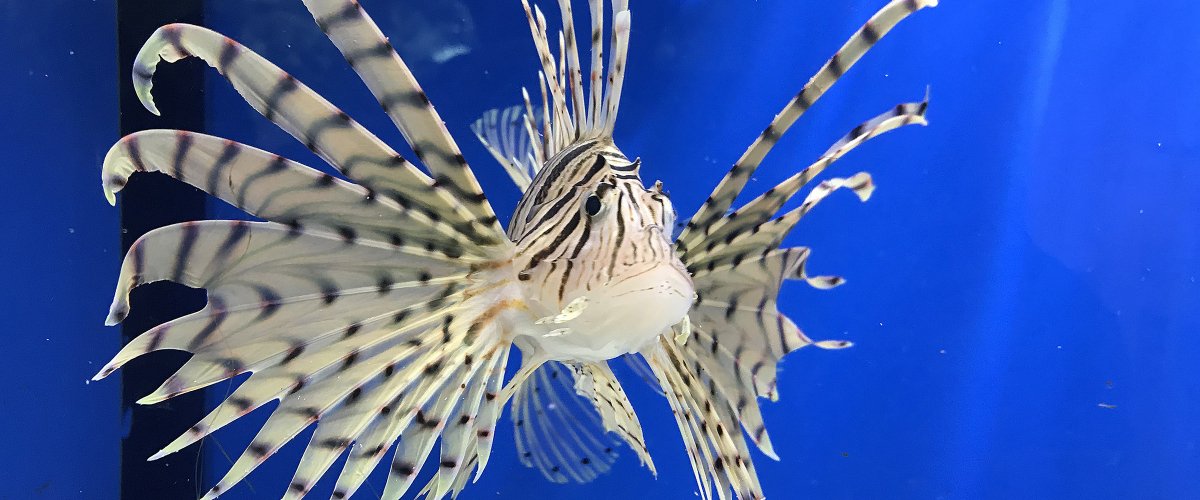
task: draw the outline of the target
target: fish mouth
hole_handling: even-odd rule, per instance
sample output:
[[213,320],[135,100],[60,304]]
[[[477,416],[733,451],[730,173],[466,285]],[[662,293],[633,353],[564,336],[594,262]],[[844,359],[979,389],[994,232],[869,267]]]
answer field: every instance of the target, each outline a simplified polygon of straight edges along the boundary
[[613,298],[618,298],[630,294],[657,288],[668,284],[670,289],[682,297],[690,299],[694,293],[685,293],[693,291],[694,287],[690,276],[683,264],[676,259],[671,260],[662,260],[646,261],[632,266],[616,278],[604,284],[603,288],[611,291],[605,294]]

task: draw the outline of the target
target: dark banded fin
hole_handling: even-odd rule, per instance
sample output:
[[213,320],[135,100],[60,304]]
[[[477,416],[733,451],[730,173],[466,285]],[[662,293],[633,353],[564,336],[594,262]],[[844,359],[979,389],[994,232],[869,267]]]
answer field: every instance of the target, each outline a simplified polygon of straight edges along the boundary
[[[494,355],[507,356],[508,350],[506,346],[496,352],[495,348],[469,351],[481,362],[468,364],[457,361],[462,358],[460,353],[442,359],[440,373],[454,373],[436,396],[427,399],[423,405],[413,405],[400,402],[400,408],[414,408],[412,420],[406,422],[393,419],[393,423],[385,427],[382,434],[389,442],[399,439],[392,462],[383,494],[383,498],[400,498],[412,485],[434,447],[434,441],[448,429],[460,423],[454,419],[462,416],[456,411],[465,399],[465,385],[458,382],[472,380],[473,375]],[[502,365],[488,364],[492,371],[484,377],[474,379],[474,384],[486,383],[485,380],[496,376],[503,377]],[[352,469],[349,461],[338,482],[351,479],[347,472]],[[374,436],[369,435],[364,438],[364,445],[370,446],[375,443]],[[440,468],[453,468],[460,464],[439,463],[433,464]]]
[[625,72],[631,17],[627,0],[612,1],[611,55],[606,75],[603,58],[604,42],[604,0],[590,0],[589,7],[591,22],[591,59],[588,76],[584,76],[580,59],[577,32],[570,0],[558,0],[563,29],[558,33],[557,59],[552,44],[552,32],[540,7],[535,5],[531,7],[528,0],[522,0],[532,39],[540,61],[539,82],[541,86],[543,103],[542,156],[549,159],[575,142],[601,138],[611,139],[616,120]]
[[723,217],[763,159],[779,139],[810,106],[814,103],[852,66],[880,39],[902,20],[921,8],[936,6],[938,0],[893,0],[881,9],[842,46],[775,117],[767,127],[736,162],[693,217],[678,238],[682,250],[689,251],[705,238],[714,223]]
[[587,119],[588,111],[586,102],[584,98],[584,85],[578,47],[577,34],[574,24],[574,16],[570,0],[558,0],[563,28],[563,46],[566,57],[565,71],[568,91],[571,99],[575,130],[584,130],[588,128]]
[[703,384],[691,361],[668,336],[662,336],[642,353],[664,389],[687,448],[702,500],[712,499],[712,485],[716,487],[717,498],[727,499],[731,490],[740,499],[764,499],[757,476],[751,464],[743,438],[737,430],[738,423],[722,401],[713,397]]
[[568,90],[564,88],[565,82],[560,77],[560,69],[553,56],[549,38],[547,22],[544,15],[538,6],[531,7],[527,0],[522,0],[522,4],[541,65],[539,76],[541,81],[545,115],[543,135],[549,145],[543,153],[546,158],[552,157],[579,137],[580,130],[576,128],[576,120],[571,115],[571,108],[568,103]]
[[[151,231],[135,242],[125,260],[107,323],[116,324],[129,313],[128,292],[142,283],[168,279],[190,286],[208,288],[210,300],[205,309],[153,328],[128,343],[97,376],[104,377],[133,358],[155,350],[174,349],[196,352],[195,363],[235,361],[247,371],[266,361],[283,362],[292,348],[319,346],[323,336],[353,336],[359,330],[394,321],[393,312],[412,303],[444,303],[461,288],[469,270],[459,260],[408,253],[386,246],[346,245],[338,236],[266,223],[235,221],[205,221],[173,225]],[[177,389],[158,393],[150,400],[168,397],[183,388],[215,382],[196,373],[195,378],[171,381],[163,386]],[[223,371],[205,376],[224,376]],[[216,350],[207,356],[200,351]]]
[[448,130],[412,73],[374,22],[355,0],[304,0],[305,4],[322,30],[337,47],[382,106],[439,185],[452,190],[473,219],[490,221],[483,230],[490,234],[503,232],[473,173]]
[[812,341],[788,318],[778,310],[778,292],[783,280],[801,276],[810,251],[803,247],[776,250],[748,258],[735,264],[729,263],[697,271],[694,278],[698,299],[689,315],[693,324],[690,337],[682,349],[688,357],[703,366],[704,376],[713,380],[715,389],[739,416],[751,437],[766,454],[774,457],[756,401],[758,395],[776,401],[776,365],[787,353],[811,344],[830,349],[848,347],[851,343],[844,341]]
[[[333,458],[359,439],[379,439],[371,449],[388,447],[399,435],[421,427],[434,440],[443,428],[420,424],[418,408],[440,413],[440,401],[456,401],[469,385],[473,394],[495,394],[504,369],[493,357],[507,355],[509,341],[499,317],[519,305],[519,300],[490,291],[512,271],[479,267],[463,257],[452,258],[429,250],[363,240],[347,241],[340,234],[267,222],[207,221],[174,225],[152,231],[133,245],[125,263],[109,322],[119,321],[128,313],[128,291],[141,283],[165,279],[208,289],[210,300],[205,309],[151,329],[127,345],[96,377],[104,377],[132,358],[160,349],[180,349],[195,355],[141,403],[154,403],[247,372],[253,374],[218,409],[152,458],[178,451],[273,399],[282,401],[228,474],[209,492],[208,498],[227,490],[312,423],[322,422],[287,495],[303,494],[325,471]],[[478,462],[481,441],[470,439],[470,461]],[[497,412],[489,410],[490,422],[476,422],[479,428],[494,429]],[[489,367],[488,376],[474,377],[474,369]]]
[[[765,193],[712,223],[703,241],[707,242],[720,241],[762,224],[770,219],[805,185],[820,174],[830,165],[862,143],[886,132],[907,125],[927,125],[924,116],[927,106],[927,101],[901,104],[857,126],[831,146],[817,161],[770,189]],[[681,241],[677,241],[677,250],[682,255],[687,256],[690,249],[684,249]],[[706,252],[706,245],[697,245],[690,248],[691,252]]]
[[[151,95],[152,79],[159,59],[169,62],[192,56],[202,59],[225,76],[254,109],[275,123],[352,180],[376,193],[394,198],[402,205],[415,205],[430,215],[448,220],[479,245],[500,244],[503,238],[502,231],[492,218],[472,212],[456,185],[430,178],[343,112],[306,86],[251,50],[216,32],[195,25],[174,24],[160,27],[140,50],[135,62],[134,85],[139,99],[151,112],[158,113]],[[477,199],[475,193],[465,198]]]
[[687,254],[684,264],[690,268],[697,269],[714,261],[721,263],[728,261],[737,261],[778,247],[797,222],[831,194],[840,189],[849,188],[863,202],[867,201],[875,189],[871,176],[863,171],[847,178],[830,178],[817,185],[805,198],[799,206],[777,217],[737,233],[732,233],[718,240],[707,240],[703,246]]
[[652,474],[658,475],[644,439],[640,422],[633,407],[619,381],[606,362],[579,364],[575,370],[575,393],[580,396],[589,397],[595,410],[599,413],[604,430],[617,435],[635,452],[642,464],[648,468]]
[[381,284],[401,283],[419,273],[428,277],[465,275],[473,261],[458,255],[451,257],[423,245],[401,246],[364,240],[349,245],[341,234],[267,222],[225,221],[198,221],[172,225],[149,232],[133,244],[124,261],[107,324],[117,324],[128,314],[128,294],[136,285],[169,279],[191,287],[205,288],[231,306],[264,304],[263,287],[273,288],[281,298],[314,296],[332,302],[330,293],[349,290],[378,293]]
[[173,130],[146,130],[129,135],[114,145],[105,157],[102,179],[106,197],[112,202],[133,173],[140,171],[161,172],[188,183],[254,215],[271,221],[339,234],[350,240],[363,239],[389,243],[398,235],[414,244],[429,244],[458,253],[488,254],[446,221],[428,215],[438,207],[414,207],[407,201],[380,194],[368,188],[343,180],[272,153],[226,139],[192,132]]
[[[361,454],[365,451],[371,451],[361,442],[351,447],[352,442],[363,437],[372,429],[374,424],[388,421],[380,416],[380,410],[386,404],[392,403],[390,390],[367,391],[363,390],[354,404],[355,409],[347,408],[321,422],[306,449],[291,484],[301,486],[285,494],[285,498],[298,498],[300,493],[311,488],[347,448],[351,449],[351,454]],[[487,377],[492,374],[500,360],[495,350],[487,352],[479,361],[481,367],[468,377],[450,376],[449,380],[466,380],[466,402],[474,395],[476,409]],[[348,496],[354,493],[360,484],[340,483],[337,490]],[[444,423],[444,429],[448,433],[455,428],[456,421]]]
[[611,48],[613,49],[608,70],[603,115],[603,124],[599,132],[602,136],[611,137],[614,131],[625,74],[631,25],[631,14],[627,7],[627,0],[613,0],[613,23]]
[[[495,356],[482,360],[471,360],[472,363],[481,362],[486,364],[483,369],[474,374],[472,381],[468,383],[468,391],[450,415],[440,441],[439,467],[434,477],[421,492],[427,498],[442,498],[462,489],[478,462],[478,453],[474,445],[479,433],[481,410],[486,399],[487,383],[488,379],[502,373],[500,365],[504,361]],[[482,422],[484,427],[496,424],[492,422]]]
[[846,179],[828,179],[813,189],[799,206],[776,218],[769,218],[816,173],[861,142],[880,133],[908,123],[923,123],[924,103],[902,105],[863,124],[835,144],[815,165],[751,202],[740,211],[723,218],[680,258],[693,276],[697,298],[689,314],[691,330],[681,346],[668,336],[660,339],[661,352],[643,352],[668,395],[689,452],[702,498],[711,498],[710,485],[716,484],[718,498],[727,498],[731,488],[738,498],[760,498],[761,492],[744,437],[725,435],[738,423],[764,453],[776,458],[756,399],[761,395],[776,400],[776,366],[786,353],[811,344],[831,350],[851,346],[847,341],[812,341],[777,309],[778,290],[785,279],[804,279],[817,288],[831,288],[845,281],[835,276],[810,277],[805,272],[808,248],[777,249],[797,221],[828,195],[842,187],[851,188],[864,202],[874,189],[869,175],[861,173]]
[[[393,389],[385,392],[394,399],[375,409],[376,418],[371,418],[359,433],[335,485],[335,493],[349,498],[357,491],[388,450],[399,439],[389,475],[388,490],[407,490],[431,451],[433,442],[439,433],[449,433],[459,421],[451,418],[456,408],[468,412],[471,400],[485,399],[493,379],[502,378],[508,354],[508,346],[484,347],[475,349],[465,348],[443,353],[437,364],[423,362],[417,365],[425,379],[416,387],[403,394]],[[307,465],[303,462],[294,481],[307,485],[320,477],[316,465],[328,467],[329,456],[308,450],[305,455],[324,456],[324,460]],[[453,363],[448,360],[471,355],[472,363]],[[351,419],[336,425],[344,428]],[[330,430],[328,435],[340,435],[337,431]],[[327,432],[318,427],[318,433]],[[402,492],[393,496],[398,499]]]
[[590,129],[598,129],[601,125],[600,118],[603,107],[604,84],[605,76],[603,64],[604,44],[604,23],[603,0],[588,0],[591,25],[591,33],[590,54],[591,60],[588,77],[588,113],[586,121]]
[[[310,424],[318,424],[284,498],[300,498],[322,477],[338,456],[350,448],[351,456],[339,478],[336,491],[352,494],[387,450],[399,440],[385,496],[398,497],[407,490],[431,451],[435,440],[462,420],[455,420],[479,407],[492,378],[501,377],[509,346],[503,324],[495,319],[516,304],[513,300],[475,291],[430,302],[437,304],[392,326],[372,328],[373,320],[363,321],[368,328],[323,348],[308,350],[290,362],[262,370],[263,379],[292,380],[277,407],[247,449],[205,498],[210,498],[236,484]],[[475,448],[464,463],[474,462]],[[464,397],[476,397],[467,408]]]
[[[299,392],[306,388],[342,383],[353,386],[332,400],[334,405],[353,403],[359,410],[372,392],[388,376],[386,366],[417,358],[428,351],[431,344],[418,342],[441,317],[446,300],[439,298],[407,303],[405,307],[415,312],[402,322],[395,322],[394,310],[338,327],[297,325],[284,325],[289,332],[247,345],[238,337],[195,350],[196,354],[179,372],[167,380],[184,380],[184,373],[199,360],[220,352],[227,356],[258,357],[264,361],[248,366],[253,375],[241,385],[217,408],[195,426],[198,432],[184,434],[157,453],[153,459],[179,451],[267,402],[300,394],[313,404],[319,404],[313,392]],[[179,393],[147,396],[145,403],[172,397]],[[336,326],[341,322],[325,320],[317,323]],[[349,314],[371,314],[359,308]],[[396,309],[393,305],[376,306],[380,309]],[[273,357],[263,358],[263,353],[272,353]],[[318,410],[325,411],[329,408],[317,406]],[[267,442],[261,439],[254,442],[261,444]]]

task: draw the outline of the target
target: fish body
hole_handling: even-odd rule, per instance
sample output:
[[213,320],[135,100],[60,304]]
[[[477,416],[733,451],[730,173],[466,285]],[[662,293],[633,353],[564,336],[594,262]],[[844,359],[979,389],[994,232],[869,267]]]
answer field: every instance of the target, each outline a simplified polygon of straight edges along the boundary
[[[875,187],[866,173],[823,180],[793,210],[782,207],[830,164],[870,138],[907,124],[924,124],[925,102],[901,104],[854,128],[815,162],[735,210],[731,206],[764,156],[804,111],[897,23],[935,0],[893,0],[872,17],[781,111],[733,166],[675,239],[676,213],[660,182],[645,186],[639,159],[630,160],[614,142],[632,16],[626,0],[589,1],[591,57],[581,56],[570,0],[558,1],[563,24],[555,45],[542,10],[522,1],[539,62],[540,106],[527,90],[516,107],[488,112],[471,128],[524,194],[504,230],[462,153],[406,64],[355,0],[303,0],[307,8],[411,145],[420,168],[301,82],[232,39],[198,26],[175,24],[159,28],[138,54],[133,72],[134,89],[148,110],[157,113],[150,90],[157,64],[196,56],[216,68],[256,110],[300,141],[338,172],[336,176],[234,141],[187,131],[150,129],[123,137],[106,155],[101,176],[110,203],[136,172],[164,172],[239,207],[263,221],[195,221],[156,229],[139,238],[126,254],[106,324],[118,324],[129,313],[129,291],[142,284],[166,279],[208,291],[206,308],[150,329],[126,345],[95,377],[104,378],[137,356],[164,349],[184,350],[194,355],[140,404],[156,403],[246,373],[252,374],[206,417],[151,458],[177,452],[269,402],[279,401],[259,433],[205,498],[225,493],[307,427],[317,425],[284,498],[302,498],[342,455],[348,456],[334,486],[334,498],[351,497],[389,453],[384,498],[403,497],[437,445],[436,474],[420,493],[432,498],[457,495],[487,467],[500,414],[510,406],[519,458],[554,482],[587,482],[608,470],[622,442],[655,472],[636,413],[608,363],[619,356],[660,389],[677,421],[701,498],[763,498],[746,437],[767,456],[776,458],[756,401],[776,398],[776,364],[786,353],[809,345],[838,350],[850,342],[809,339],[777,306],[778,288],[789,279],[831,289],[844,279],[806,274],[809,248],[780,246],[785,236],[819,201],[844,188],[865,201]],[[504,375],[515,350],[522,365],[510,379]]]

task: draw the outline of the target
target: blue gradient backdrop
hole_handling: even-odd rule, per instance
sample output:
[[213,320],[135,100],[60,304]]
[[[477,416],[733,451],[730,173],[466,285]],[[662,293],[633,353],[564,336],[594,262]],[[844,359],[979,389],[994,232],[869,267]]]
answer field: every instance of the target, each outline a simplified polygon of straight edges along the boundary
[[[781,401],[763,406],[780,462],[755,456],[764,488],[770,498],[1195,498],[1200,495],[1200,227],[1200,39],[1194,27],[1200,4],[1174,0],[1148,5],[1111,0],[1020,2],[946,0],[896,28],[786,135],[747,188],[756,195],[803,166],[854,125],[900,102],[918,100],[931,88],[930,127],[902,129],[875,140],[836,164],[834,176],[870,170],[879,187],[869,204],[836,195],[807,217],[788,241],[813,247],[811,271],[846,275],[845,287],[819,292],[797,283],[785,287],[782,306],[812,338],[851,338],[856,347],[836,353],[807,348],[788,357],[780,372]],[[10,101],[4,127],[9,176],[4,188],[4,260],[15,273],[3,293],[8,329],[0,430],[9,446],[0,462],[12,498],[114,498],[120,430],[118,382],[82,383],[118,347],[119,332],[101,326],[119,259],[117,211],[106,208],[98,183],[100,156],[116,137],[115,64],[111,4],[52,2],[0,8],[5,39],[3,88]],[[665,181],[682,216],[690,214],[754,137],[808,78],[883,1],[635,1],[629,68],[616,139],[626,153],[644,160],[643,176]],[[483,110],[516,104],[521,85],[535,87],[535,61],[518,1],[362,2],[404,55],[472,162],[498,212],[510,212],[519,195],[467,128]],[[211,0],[206,24],[252,47],[316,89],[400,149],[403,140],[298,1]],[[666,403],[627,376],[660,475],[655,480],[626,452],[613,471],[590,485],[555,486],[517,463],[506,417],[488,471],[464,498],[693,498],[694,482]],[[209,74],[207,130],[315,165],[321,162],[246,106],[214,72]],[[228,495],[247,498],[282,494],[306,437]],[[256,415],[206,444],[238,454],[265,415]],[[209,485],[229,464],[216,452],[206,467]],[[439,63],[431,55],[458,44],[466,53]],[[238,216],[229,207],[213,203],[214,217]]]

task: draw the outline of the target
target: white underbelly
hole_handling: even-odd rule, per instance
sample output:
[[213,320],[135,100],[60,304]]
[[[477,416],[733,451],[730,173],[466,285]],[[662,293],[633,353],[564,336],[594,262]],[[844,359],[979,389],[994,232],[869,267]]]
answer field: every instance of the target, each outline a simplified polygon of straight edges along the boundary
[[573,298],[573,303],[579,310],[553,313],[531,328],[527,334],[540,346],[551,359],[584,361],[589,362],[606,360],[628,353],[637,352],[673,325],[678,324],[688,312],[693,301],[694,293],[691,281],[682,268],[665,263],[649,265],[639,272],[629,273],[629,277],[594,289]]

